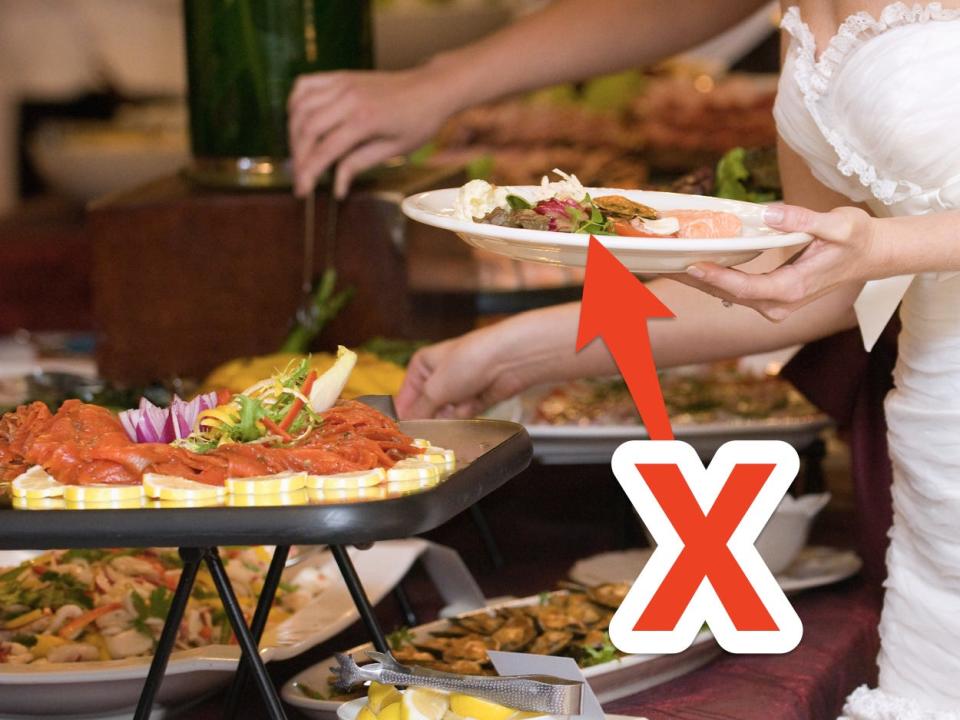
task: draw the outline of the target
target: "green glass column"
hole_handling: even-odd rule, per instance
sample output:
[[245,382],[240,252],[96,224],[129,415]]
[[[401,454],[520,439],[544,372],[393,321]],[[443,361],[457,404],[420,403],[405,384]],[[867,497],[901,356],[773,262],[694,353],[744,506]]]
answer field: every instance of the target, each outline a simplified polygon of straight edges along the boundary
[[286,102],[295,77],[302,73],[342,69],[364,69],[372,67],[370,0],[184,0],[191,140],[193,162],[188,174],[203,185],[231,187],[282,187],[290,184]]

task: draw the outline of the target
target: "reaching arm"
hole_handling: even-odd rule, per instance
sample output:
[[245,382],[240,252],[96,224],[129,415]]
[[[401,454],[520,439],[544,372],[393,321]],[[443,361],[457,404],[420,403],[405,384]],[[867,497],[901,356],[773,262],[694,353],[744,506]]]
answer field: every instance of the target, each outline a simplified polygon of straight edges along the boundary
[[549,6],[467,47],[439,55],[419,68],[397,72],[339,72],[304,75],[298,79],[289,99],[289,126],[297,193],[303,195],[332,163],[339,160],[335,189],[342,197],[355,174],[394,155],[411,150],[432,137],[447,117],[469,106],[510,94],[655,62],[711,38],[765,4],[760,0],[558,0]]

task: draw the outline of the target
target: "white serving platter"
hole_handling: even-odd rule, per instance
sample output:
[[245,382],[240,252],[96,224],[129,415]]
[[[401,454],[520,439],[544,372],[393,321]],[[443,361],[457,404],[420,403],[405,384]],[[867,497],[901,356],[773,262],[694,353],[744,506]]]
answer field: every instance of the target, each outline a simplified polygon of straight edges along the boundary
[[[601,702],[608,702],[631,695],[688,673],[704,665],[722,653],[709,630],[704,629],[699,634],[690,648],[681,653],[673,655],[633,655],[583,669],[583,674]],[[347,703],[337,700],[318,700],[306,696],[298,686],[302,684],[321,690],[327,689],[327,680],[337,660],[331,657],[301,672],[285,684],[281,693],[284,700],[309,717],[319,720],[333,720],[338,717],[338,710]],[[537,604],[540,600],[539,594],[492,605],[488,608],[494,610],[501,607],[518,607]],[[413,637],[421,637],[448,625],[445,619],[412,628]],[[365,651],[372,648],[370,644],[364,644],[346,651],[356,657],[365,657]]]

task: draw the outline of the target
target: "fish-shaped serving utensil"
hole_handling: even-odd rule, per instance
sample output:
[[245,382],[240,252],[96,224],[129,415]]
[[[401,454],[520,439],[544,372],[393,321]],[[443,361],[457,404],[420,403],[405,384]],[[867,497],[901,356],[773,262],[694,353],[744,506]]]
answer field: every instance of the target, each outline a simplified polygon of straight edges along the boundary
[[385,684],[405,686],[414,686],[467,694],[521,710],[554,715],[580,715],[582,702],[582,683],[543,675],[530,675],[499,677],[462,675],[400,664],[391,655],[367,650],[367,655],[376,662],[359,667],[351,656],[340,653],[336,655],[338,666],[332,670],[337,677],[337,687],[345,690],[369,680]]

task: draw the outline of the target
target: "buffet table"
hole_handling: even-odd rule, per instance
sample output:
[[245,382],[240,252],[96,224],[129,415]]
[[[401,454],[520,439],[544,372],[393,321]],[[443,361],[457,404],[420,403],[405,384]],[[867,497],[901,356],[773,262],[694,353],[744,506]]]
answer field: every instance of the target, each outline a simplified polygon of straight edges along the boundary
[[646,717],[650,720],[769,720],[806,720],[835,719],[839,714],[845,697],[858,685],[876,683],[875,659],[879,648],[877,629],[880,608],[875,593],[854,580],[836,587],[818,590],[793,598],[794,605],[804,624],[804,637],[797,649],[786,655],[723,656],[706,667],[658,687],[607,705],[607,713]]

